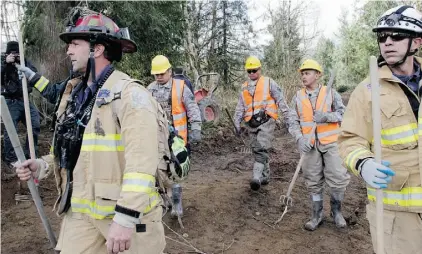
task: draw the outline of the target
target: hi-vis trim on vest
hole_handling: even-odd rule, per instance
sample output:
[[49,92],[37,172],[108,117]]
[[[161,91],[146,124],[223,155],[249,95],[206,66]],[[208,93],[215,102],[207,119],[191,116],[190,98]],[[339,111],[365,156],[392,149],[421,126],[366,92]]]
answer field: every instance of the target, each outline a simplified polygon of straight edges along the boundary
[[124,174],[123,179],[122,187],[122,191],[127,192],[134,192],[151,193],[155,191],[155,184],[156,180],[154,176],[148,174],[131,172],[133,173],[128,173]]
[[[109,206],[103,206],[99,205],[94,201],[91,200],[72,197],[71,204],[72,212],[77,213],[81,213],[86,214],[92,218],[97,219],[108,219],[112,218],[115,214],[115,205]],[[149,205],[142,212],[144,215],[148,213],[155,207],[159,204],[161,198],[158,192],[154,192],[146,195],[150,196],[149,197]]]
[[103,136],[102,135],[98,135],[95,133],[89,133],[83,135],[83,139],[82,144],[81,151],[98,151],[102,152],[117,151],[124,151],[123,141],[121,139],[121,135],[119,134],[107,134]]
[[41,92],[45,89],[49,82],[50,81],[43,76],[41,76],[41,77],[36,83],[34,87],[40,92]]
[[250,94],[247,88],[249,82],[245,82],[242,86],[242,97],[245,104],[246,109],[244,113],[244,119],[246,123],[251,119],[253,115],[258,114],[261,110],[265,110],[265,113],[272,118],[276,120],[278,119],[278,108],[275,102],[274,98],[271,97],[270,88],[270,78],[261,76],[256,83],[255,87],[255,91],[253,96]]
[[418,141],[418,127],[416,123],[413,123],[409,124],[396,127],[389,129],[382,129],[381,132],[381,141],[382,145],[395,145],[402,144],[413,143]]
[[344,160],[345,163],[344,164],[356,175],[358,175],[359,174],[355,167],[356,167],[356,164],[359,157],[364,154],[369,152],[369,151],[363,148],[360,148],[356,149],[347,155],[345,159]]
[[186,144],[188,143],[187,136],[188,138],[187,131],[187,125],[188,121],[187,118],[186,109],[183,103],[183,93],[185,82],[182,80],[173,79],[172,83],[171,100],[171,110],[173,121],[173,127],[177,130],[178,134],[183,138]]
[[[397,206],[404,207],[422,207],[422,187],[408,187],[403,189],[400,191],[395,191],[383,190],[383,203],[387,205]],[[376,190],[371,188],[367,188],[368,199],[375,202],[376,200]]]

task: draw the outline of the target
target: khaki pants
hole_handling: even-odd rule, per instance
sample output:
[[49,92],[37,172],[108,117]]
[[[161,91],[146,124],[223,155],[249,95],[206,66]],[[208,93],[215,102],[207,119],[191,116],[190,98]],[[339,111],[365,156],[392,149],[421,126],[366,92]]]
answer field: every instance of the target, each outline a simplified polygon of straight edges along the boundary
[[317,141],[315,141],[316,146],[309,152],[304,154],[304,158],[302,167],[308,190],[313,194],[319,194],[323,193],[324,181],[331,190],[344,192],[350,180],[350,176],[347,172],[346,168],[342,166],[342,161],[339,154],[337,143],[333,143],[325,145],[321,144]]
[[[86,215],[78,213],[73,213],[69,210],[65,215],[62,222],[60,234],[56,250],[60,250],[62,254],[107,254],[106,242],[109,228],[112,221],[111,219],[97,220],[91,218]],[[146,225],[146,232],[133,232],[130,249],[124,252],[126,254],[158,254],[163,253],[166,244],[163,225],[161,220],[162,214],[162,207],[157,207],[141,219],[142,223]]]
[[[422,214],[415,213],[384,210],[383,222],[384,230],[384,254],[422,254]],[[376,254],[376,248],[377,244],[376,237],[376,210],[375,203],[372,202],[366,206],[367,216],[370,226],[370,230],[374,251]]]

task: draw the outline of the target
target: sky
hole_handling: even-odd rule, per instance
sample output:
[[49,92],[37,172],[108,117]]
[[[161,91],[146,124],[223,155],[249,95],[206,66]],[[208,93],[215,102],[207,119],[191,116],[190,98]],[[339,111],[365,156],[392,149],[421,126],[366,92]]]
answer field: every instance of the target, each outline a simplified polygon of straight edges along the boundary
[[[310,20],[311,24],[316,24],[316,28],[321,31],[324,37],[336,40],[336,34],[339,28],[339,24],[338,20],[342,14],[342,9],[349,10],[353,10],[353,4],[357,1],[353,0],[304,0],[309,6],[308,11],[314,19]],[[263,18],[269,5],[273,9],[279,5],[282,1],[272,0],[253,0],[248,2],[248,14],[253,25],[255,31],[260,30],[259,35],[262,39],[260,40],[261,44],[266,44],[271,38],[271,36],[262,31],[271,21],[267,18]],[[291,0],[292,6],[304,1],[295,0]],[[286,2],[288,0],[282,0]]]
[[[355,1],[353,0],[305,0],[305,2],[311,5],[309,12],[313,13],[317,21],[317,29],[321,31],[325,37],[335,40],[335,33],[338,31],[339,25],[338,19],[342,13],[342,8],[351,10]],[[269,18],[263,18],[269,5],[273,8],[280,4],[281,0],[254,0],[250,1],[246,0],[248,7],[248,14],[253,25],[255,31],[259,30],[259,44],[267,44],[272,37],[264,31],[269,22]],[[291,0],[293,6],[294,5],[300,2],[299,0]],[[2,35],[2,42],[4,39]]]

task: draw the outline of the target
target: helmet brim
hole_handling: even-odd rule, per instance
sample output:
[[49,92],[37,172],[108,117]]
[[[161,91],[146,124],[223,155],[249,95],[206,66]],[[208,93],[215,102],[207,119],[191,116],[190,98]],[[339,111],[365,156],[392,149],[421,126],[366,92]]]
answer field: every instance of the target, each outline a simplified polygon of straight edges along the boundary
[[[100,34],[99,33],[99,38],[98,43],[100,43],[102,39],[103,40],[113,43],[121,44],[123,54],[124,53],[132,53],[137,52],[137,46],[135,42],[129,39],[120,38],[122,39],[115,38],[111,36]],[[59,37],[61,40],[68,44],[73,40],[76,39],[81,39],[89,41],[89,37],[94,33],[76,32],[66,32],[60,34]]]

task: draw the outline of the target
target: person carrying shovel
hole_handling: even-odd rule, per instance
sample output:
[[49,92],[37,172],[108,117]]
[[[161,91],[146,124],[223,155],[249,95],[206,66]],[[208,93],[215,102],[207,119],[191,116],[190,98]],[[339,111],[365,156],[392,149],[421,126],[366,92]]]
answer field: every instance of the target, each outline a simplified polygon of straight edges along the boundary
[[287,119],[289,109],[285,101],[282,90],[274,80],[268,77],[264,77],[261,73],[261,63],[259,59],[253,56],[249,56],[245,63],[245,69],[248,75],[248,80],[242,86],[241,91],[234,115],[234,123],[237,133],[240,134],[241,130],[240,122],[245,121],[252,139],[252,149],[255,159],[253,167],[253,178],[250,183],[251,190],[260,190],[261,184],[265,185],[269,183],[270,176],[269,157],[268,151],[271,147],[271,143],[274,137],[274,131],[278,117],[278,111],[281,110],[285,119]]
[[[296,93],[292,100],[290,111],[289,132],[295,139],[298,145],[299,151],[304,155],[302,168],[308,189],[311,193],[312,207],[312,219],[305,224],[305,230],[314,231],[323,222],[323,194],[324,182],[328,185],[331,191],[331,213],[337,227],[342,228],[346,227],[346,222],[341,213],[341,205],[344,198],[344,194],[350,178],[342,164],[338,151],[337,140],[339,132],[339,123],[341,122],[345,107],[339,94],[331,88],[319,84],[319,80],[323,72],[322,68],[315,60],[309,59],[303,62],[299,69],[304,87]],[[317,124],[315,133],[311,133],[314,124]]]
[[[384,253],[422,253],[422,166],[421,162],[422,154],[422,118],[421,114],[422,76],[421,68],[422,58],[413,56],[422,45],[422,13],[411,6],[398,6],[387,11],[382,15],[377,24],[372,31],[376,33],[380,54],[378,61],[378,75],[380,94],[377,101],[371,101],[372,90],[369,77],[359,84],[352,93],[345,113],[339,143],[340,154],[349,170],[366,182],[369,202],[366,208],[374,250],[377,253],[377,215],[375,203],[377,190],[381,189],[383,196],[383,226],[384,246],[380,246]],[[371,105],[379,102],[381,126],[381,152],[383,161],[379,163],[374,160],[373,129]]]

